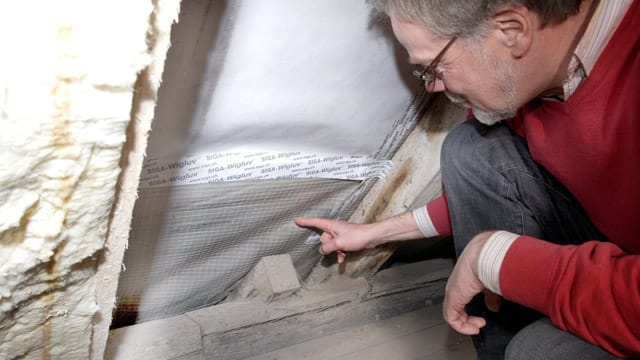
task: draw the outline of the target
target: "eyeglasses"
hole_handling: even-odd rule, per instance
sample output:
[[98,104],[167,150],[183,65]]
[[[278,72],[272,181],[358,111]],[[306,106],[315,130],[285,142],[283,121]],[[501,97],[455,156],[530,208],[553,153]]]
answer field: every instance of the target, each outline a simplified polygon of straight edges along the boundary
[[455,41],[458,38],[455,35],[446,45],[436,56],[430,64],[425,67],[423,71],[414,70],[412,74],[425,83],[427,90],[431,91],[433,84],[436,79],[442,79],[442,72],[437,71],[437,67],[439,63],[443,56]]

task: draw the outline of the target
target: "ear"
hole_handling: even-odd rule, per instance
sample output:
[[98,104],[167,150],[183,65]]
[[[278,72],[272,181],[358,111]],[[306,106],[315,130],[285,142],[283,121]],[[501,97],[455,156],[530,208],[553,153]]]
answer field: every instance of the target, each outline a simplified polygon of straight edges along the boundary
[[498,43],[506,47],[514,58],[520,58],[525,55],[532,45],[534,28],[536,19],[536,15],[523,6],[517,7],[509,7],[500,11],[493,16],[493,21],[494,27],[493,32]]

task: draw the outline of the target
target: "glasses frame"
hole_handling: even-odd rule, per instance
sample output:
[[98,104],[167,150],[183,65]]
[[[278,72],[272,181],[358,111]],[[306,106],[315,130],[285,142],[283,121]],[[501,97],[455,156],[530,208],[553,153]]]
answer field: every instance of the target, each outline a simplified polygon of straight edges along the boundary
[[426,88],[428,89],[433,83],[437,79],[442,79],[442,72],[437,71],[437,67],[446,52],[453,44],[456,40],[458,36],[454,36],[436,56],[429,65],[425,66],[424,71],[414,70],[412,74],[420,80],[424,82]]

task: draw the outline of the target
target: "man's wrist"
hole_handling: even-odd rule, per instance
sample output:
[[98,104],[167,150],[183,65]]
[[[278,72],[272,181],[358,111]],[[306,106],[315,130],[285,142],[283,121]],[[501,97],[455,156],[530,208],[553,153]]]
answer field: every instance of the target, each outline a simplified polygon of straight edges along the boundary
[[502,264],[508,250],[513,243],[519,236],[519,235],[504,231],[497,231],[490,236],[484,244],[480,252],[477,266],[478,278],[486,288],[499,295],[502,295],[500,287],[499,277]]

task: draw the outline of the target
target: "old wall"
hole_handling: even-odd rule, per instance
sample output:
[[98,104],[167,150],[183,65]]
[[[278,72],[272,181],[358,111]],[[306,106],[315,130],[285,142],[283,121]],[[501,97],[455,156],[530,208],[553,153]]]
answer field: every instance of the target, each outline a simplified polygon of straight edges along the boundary
[[[149,115],[166,51],[158,51],[157,41],[177,14],[178,0],[134,1],[120,0],[98,1],[67,0],[63,1],[5,2],[0,3],[0,42],[3,50],[0,61],[0,237],[0,358],[83,359],[89,357],[93,319],[96,314],[110,314],[112,303],[96,301],[96,290],[118,276],[96,277],[96,269],[109,229],[126,132],[132,117],[138,122],[151,120]],[[114,211],[113,223],[128,232],[127,216],[133,206],[124,204]],[[126,154],[125,169],[137,162]],[[135,187],[118,199],[135,197]],[[146,134],[134,133],[134,138],[144,141]],[[135,168],[129,171],[138,183]],[[141,89],[145,97],[134,99]],[[160,17],[159,9],[170,9]]]

